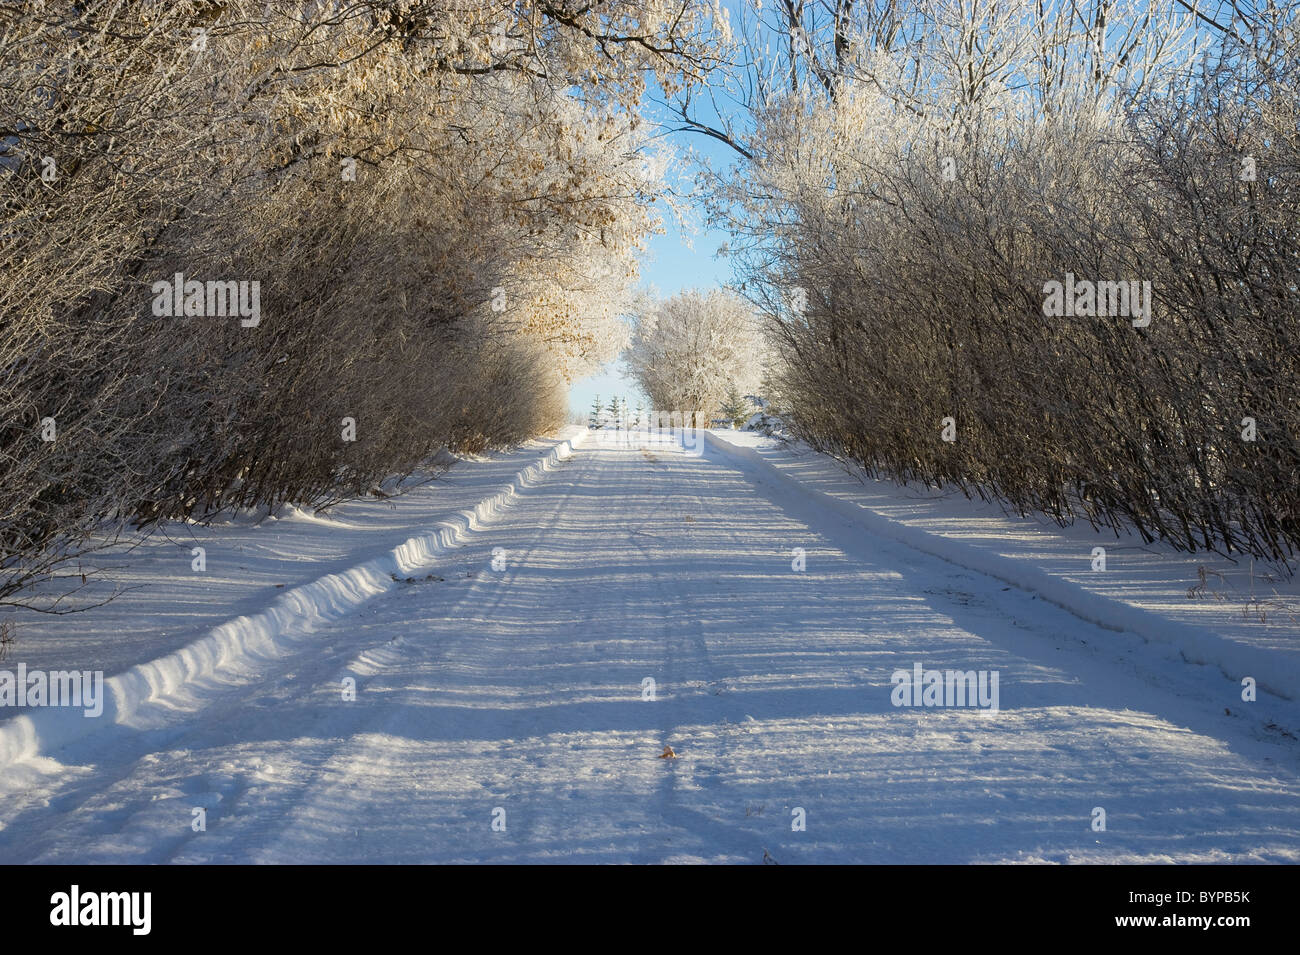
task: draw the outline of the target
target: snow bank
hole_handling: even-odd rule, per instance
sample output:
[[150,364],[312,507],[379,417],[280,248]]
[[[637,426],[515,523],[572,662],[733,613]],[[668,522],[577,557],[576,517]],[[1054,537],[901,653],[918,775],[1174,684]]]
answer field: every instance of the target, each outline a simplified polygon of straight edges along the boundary
[[104,681],[104,707],[100,717],[86,717],[80,707],[31,708],[0,725],[0,770],[17,761],[52,752],[103,727],[128,723],[144,704],[166,698],[201,682],[226,683],[256,676],[258,661],[283,657],[305,642],[320,624],[340,618],[377,595],[393,588],[397,581],[433,564],[439,557],[480,529],[483,522],[506,509],[524,487],[529,487],[568,458],[587,436],[586,428],[570,427],[561,432],[563,440],[542,457],[518,472],[512,480],[495,493],[370,560],[288,590],[263,611],[229,620],[190,644],[154,660],[138,664]]
[[[1253,677],[1259,687],[1289,700],[1300,700],[1300,653],[1289,653],[1236,640],[1206,627],[1180,620],[1105,593],[1043,566],[1035,554],[1015,553],[1015,541],[1000,540],[999,548],[1013,553],[1000,553],[987,546],[959,538],[972,536],[959,513],[943,521],[928,521],[931,531],[883,514],[851,493],[829,493],[789,474],[779,464],[792,456],[770,440],[754,434],[705,432],[705,447],[757,479],[815,498],[834,513],[874,533],[970,570],[988,575],[1037,594],[1086,621],[1110,630],[1134,632],[1146,640],[1172,644],[1187,662],[1214,665],[1231,678]],[[1188,587],[1169,566],[1165,591],[1172,601]],[[1063,550],[1077,551],[1079,545],[1062,537]],[[932,503],[911,501],[912,506],[924,507]]]

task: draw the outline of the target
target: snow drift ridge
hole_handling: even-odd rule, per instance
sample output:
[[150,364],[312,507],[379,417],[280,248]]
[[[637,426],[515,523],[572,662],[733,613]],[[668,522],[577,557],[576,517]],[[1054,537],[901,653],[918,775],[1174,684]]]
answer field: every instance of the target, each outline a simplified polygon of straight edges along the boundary
[[338,619],[377,595],[393,588],[396,580],[432,564],[439,555],[468,539],[485,521],[508,507],[519,492],[569,458],[587,436],[587,430],[571,427],[561,432],[564,439],[538,460],[519,471],[503,489],[369,561],[317,579],[285,592],[263,611],[227,621],[185,647],[148,662],[138,664],[104,681],[103,714],[89,719],[76,707],[51,707],[28,710],[0,724],[0,770],[20,760],[48,754],[107,725],[129,724],[146,703],[179,697],[203,683],[210,685],[232,684],[257,678],[257,661],[282,657],[308,641],[317,624]]

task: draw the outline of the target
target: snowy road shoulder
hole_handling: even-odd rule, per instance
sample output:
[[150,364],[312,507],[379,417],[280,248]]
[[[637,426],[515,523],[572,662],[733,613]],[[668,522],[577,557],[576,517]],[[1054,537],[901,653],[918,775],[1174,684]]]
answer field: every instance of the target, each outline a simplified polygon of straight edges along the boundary
[[[705,447],[757,478],[817,497],[842,518],[928,554],[1034,592],[1087,621],[1107,629],[1131,632],[1173,646],[1188,662],[1215,666],[1234,680],[1252,679],[1256,687],[1293,701],[1300,700],[1300,622],[1279,611],[1270,622],[1242,614],[1247,568],[1216,555],[1180,555],[1163,546],[1096,532],[1083,525],[1065,529],[1031,518],[1017,518],[988,503],[901,487],[889,481],[855,480],[834,460],[806,449],[796,450],[753,432],[706,432]],[[1189,588],[1199,582],[1198,568],[1207,564],[1225,589],[1237,585],[1238,601],[1188,598]],[[1277,586],[1287,606],[1300,607],[1294,583]]]
[[[0,724],[0,770],[14,762],[53,752],[62,746],[113,723],[140,727],[174,716],[174,710],[198,708],[202,697],[216,687],[228,687],[256,680],[267,662],[309,647],[314,632],[325,622],[337,620],[372,598],[393,588],[399,580],[422,572],[448,550],[460,544],[509,506],[521,489],[531,486],[564,462],[587,435],[584,429],[569,428],[553,447],[512,476],[508,482],[469,507],[447,515],[383,553],[286,590],[264,609],[223,622],[195,641],[159,657],[140,662],[104,681],[93,711],[85,707],[34,705]],[[50,671],[23,663],[22,671],[43,676]]]

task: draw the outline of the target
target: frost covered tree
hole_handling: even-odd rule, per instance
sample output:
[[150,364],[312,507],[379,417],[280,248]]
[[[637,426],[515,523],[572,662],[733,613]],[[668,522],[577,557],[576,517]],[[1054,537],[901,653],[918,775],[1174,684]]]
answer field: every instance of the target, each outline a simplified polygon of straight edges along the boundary
[[650,305],[633,316],[632,340],[625,357],[632,375],[657,409],[682,413],[697,421],[709,418],[721,404],[732,387],[742,392],[757,390],[764,373],[765,353],[759,324],[750,305],[732,293],[717,289],[704,292],[689,290]]
[[[719,121],[684,95],[676,101],[684,126],[734,145],[737,164],[704,172],[716,220],[726,229],[738,286],[762,313],[778,358],[766,394],[778,400],[788,429],[812,445],[900,479],[954,484],[972,494],[996,496],[1059,521],[1123,526],[1187,549],[1245,550],[1277,560],[1300,554],[1300,403],[1285,382],[1300,380],[1300,301],[1295,292],[1300,166],[1300,6],[1275,2],[1087,0],[1065,4],[973,3],[926,0],[753,3],[738,4],[733,90],[748,108]],[[1113,304],[1106,314],[1052,310],[1044,294],[1069,276],[1089,289],[1134,282],[1150,288],[1145,316]],[[950,415],[959,422],[956,442],[941,441],[940,422]]]
[[[458,2],[263,0],[50,0],[4,6],[0,35],[0,369],[0,603],[49,572],[44,555],[67,556],[110,521],[120,526],[289,501],[321,505],[364,492],[443,447],[473,451],[518,440],[564,421],[566,384],[617,355],[626,343],[621,314],[636,283],[639,251],[656,228],[666,157],[635,110],[650,82],[669,92],[699,87],[719,63],[710,0]],[[258,283],[259,313],[236,316],[211,292],[185,295],[179,314],[156,311],[157,282]]]

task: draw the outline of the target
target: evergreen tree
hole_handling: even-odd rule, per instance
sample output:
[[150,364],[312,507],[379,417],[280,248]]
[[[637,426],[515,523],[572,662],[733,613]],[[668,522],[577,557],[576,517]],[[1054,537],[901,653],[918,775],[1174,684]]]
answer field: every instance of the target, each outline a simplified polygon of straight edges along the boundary
[[589,428],[600,428],[600,418],[602,410],[601,400],[598,394],[595,396],[589,417]]
[[733,382],[728,387],[724,401],[720,408],[721,415],[731,421],[734,429],[741,426],[749,414],[749,403]]

